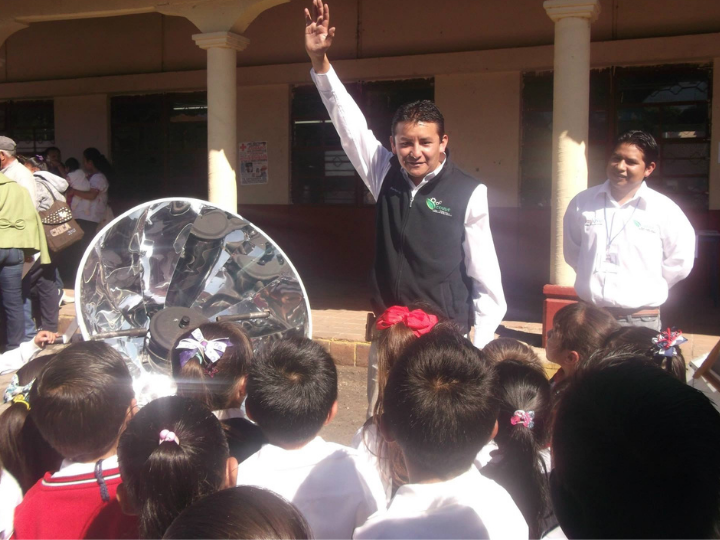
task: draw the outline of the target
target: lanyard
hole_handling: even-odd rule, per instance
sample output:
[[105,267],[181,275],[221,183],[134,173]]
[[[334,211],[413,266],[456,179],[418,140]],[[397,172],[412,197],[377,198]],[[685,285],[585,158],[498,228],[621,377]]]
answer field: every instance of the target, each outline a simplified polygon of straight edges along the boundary
[[608,251],[614,240],[623,232],[627,225],[632,219],[640,201],[639,196],[630,216],[625,222],[620,230],[616,235],[611,238],[611,233],[613,229],[615,215],[617,214],[617,210],[613,215],[613,221],[608,230],[607,209],[609,202],[609,200],[606,192],[605,195],[605,204],[603,209],[604,213],[605,224],[606,230],[606,251]]

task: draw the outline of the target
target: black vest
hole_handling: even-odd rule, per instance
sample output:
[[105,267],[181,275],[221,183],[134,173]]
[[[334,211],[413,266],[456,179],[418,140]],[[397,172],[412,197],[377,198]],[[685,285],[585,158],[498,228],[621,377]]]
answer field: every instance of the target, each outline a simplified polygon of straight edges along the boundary
[[393,305],[406,305],[419,301],[428,302],[436,306],[467,333],[474,322],[474,311],[472,305],[472,284],[467,275],[464,259],[465,217],[469,198],[480,183],[459,169],[447,158],[441,172],[420,189],[411,204],[411,186],[403,175],[397,157],[392,157],[390,169],[383,182],[376,206],[376,253],[372,279],[374,310],[381,312]]

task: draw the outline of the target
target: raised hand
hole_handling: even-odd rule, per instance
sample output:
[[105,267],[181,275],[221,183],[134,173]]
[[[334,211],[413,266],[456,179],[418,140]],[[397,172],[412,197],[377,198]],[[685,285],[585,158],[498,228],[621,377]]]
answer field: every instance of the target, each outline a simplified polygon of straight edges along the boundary
[[328,71],[330,66],[326,54],[332,43],[335,33],[335,28],[330,26],[330,19],[329,6],[320,0],[313,0],[313,12],[312,17],[309,10],[305,8],[305,21],[306,25],[305,34],[305,42],[306,50],[312,62],[314,70],[318,73],[324,73]]

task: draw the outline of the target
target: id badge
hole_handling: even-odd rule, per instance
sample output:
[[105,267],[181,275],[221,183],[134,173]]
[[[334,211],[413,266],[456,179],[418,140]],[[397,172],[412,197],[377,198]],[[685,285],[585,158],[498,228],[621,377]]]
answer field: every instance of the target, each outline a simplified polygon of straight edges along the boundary
[[618,250],[616,246],[610,246],[606,252],[604,257],[600,265],[600,270],[602,273],[613,274],[617,274],[619,270],[619,263]]

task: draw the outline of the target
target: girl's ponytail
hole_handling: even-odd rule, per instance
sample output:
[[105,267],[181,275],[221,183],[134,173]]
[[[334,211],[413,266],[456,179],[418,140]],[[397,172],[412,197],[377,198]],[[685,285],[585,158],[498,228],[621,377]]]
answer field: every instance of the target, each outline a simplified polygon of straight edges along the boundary
[[550,386],[542,368],[535,364],[516,360],[503,360],[493,366],[499,381],[496,397],[499,403],[498,430],[495,440],[498,446],[498,450],[492,461],[482,469],[482,474],[496,481],[508,491],[528,523],[531,538],[539,538],[543,532],[544,519],[549,513],[548,472],[543,453],[548,443],[549,421],[551,408]]

